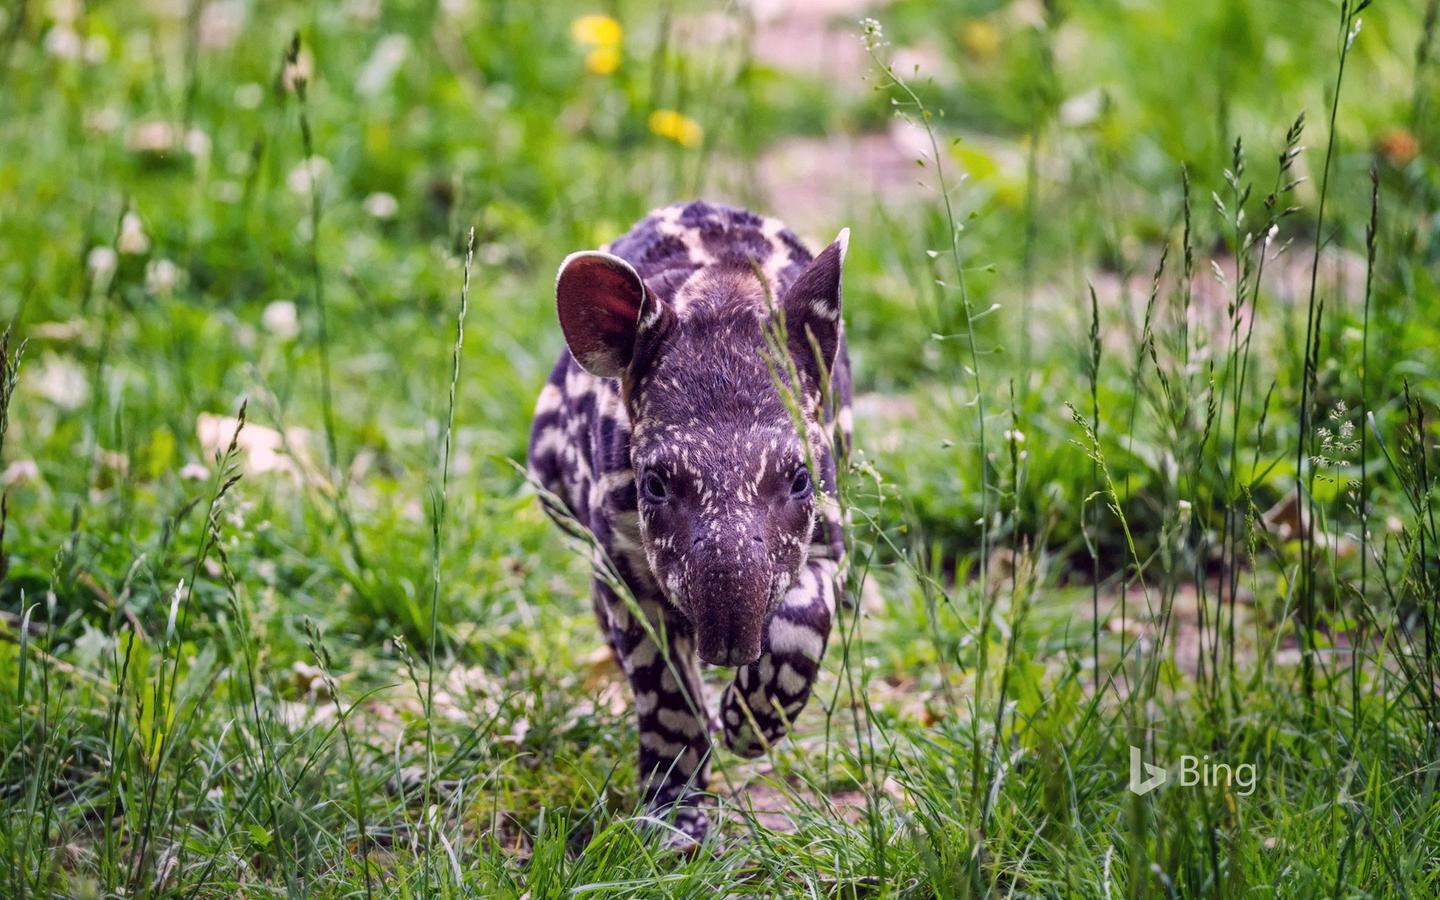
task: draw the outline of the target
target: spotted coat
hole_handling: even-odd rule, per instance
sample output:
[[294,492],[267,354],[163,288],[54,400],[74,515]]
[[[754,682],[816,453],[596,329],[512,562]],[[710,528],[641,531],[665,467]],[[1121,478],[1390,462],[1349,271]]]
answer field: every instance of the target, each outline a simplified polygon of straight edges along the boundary
[[[631,684],[638,721],[640,773],[651,812],[668,816],[686,841],[703,839],[709,822],[701,808],[715,731],[731,751],[751,758],[781,737],[808,700],[827,641],[844,560],[843,534],[834,495],[836,458],[849,444],[850,369],[840,317],[840,277],[846,234],[817,258],[781,222],[742,210],[697,201],[655,210],[603,251],[571,255],[557,279],[557,305],[567,344],[538,400],[529,449],[530,472],[551,515],[594,539],[594,611]],[[712,718],[699,672],[699,660],[738,667]]]

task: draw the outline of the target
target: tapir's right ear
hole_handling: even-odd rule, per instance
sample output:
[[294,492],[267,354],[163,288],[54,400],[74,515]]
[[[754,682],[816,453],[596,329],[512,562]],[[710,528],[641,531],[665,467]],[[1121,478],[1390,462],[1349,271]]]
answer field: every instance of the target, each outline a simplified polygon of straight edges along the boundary
[[621,377],[628,369],[635,355],[637,342],[643,333],[656,329],[670,313],[667,305],[648,291],[636,270],[620,257],[600,251],[585,251],[571,254],[562,263],[557,277],[556,292],[558,317],[571,354],[585,370],[600,377]]

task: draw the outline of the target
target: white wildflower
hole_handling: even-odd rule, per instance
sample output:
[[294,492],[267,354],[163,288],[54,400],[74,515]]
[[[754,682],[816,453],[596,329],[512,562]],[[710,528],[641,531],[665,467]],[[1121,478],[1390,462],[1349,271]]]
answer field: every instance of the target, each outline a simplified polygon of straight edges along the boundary
[[210,137],[203,131],[197,128],[193,128],[186,132],[184,143],[185,149],[191,156],[202,159],[208,158],[211,152],[212,143]]
[[366,197],[363,204],[366,212],[374,218],[384,220],[392,218],[397,214],[399,207],[398,202],[394,196],[387,192],[375,192]]
[[287,176],[287,186],[294,194],[307,195],[314,189],[318,189],[318,184],[324,181],[329,171],[330,164],[325,158],[317,155],[302,161],[295,166]]
[[161,119],[149,119],[134,124],[127,135],[127,147],[134,151],[144,153],[164,154],[174,149],[179,141],[178,129],[168,121]]
[[183,273],[175,263],[168,259],[160,258],[151,261],[147,264],[145,274],[145,282],[147,291],[154,296],[164,296],[170,294],[180,283]]
[[262,313],[261,324],[272,335],[282,341],[290,341],[299,336],[301,329],[296,305],[291,300],[275,300],[268,304]]
[[861,37],[867,50],[872,51],[885,47],[889,44],[885,39],[881,22],[871,17],[860,19]]
[[1104,94],[1098,87],[1069,98],[1062,103],[1058,113],[1059,120],[1065,127],[1078,128],[1092,124],[1100,118],[1104,105]]
[[126,212],[121,221],[120,232],[117,242],[117,248],[120,253],[126,255],[142,255],[148,252],[150,245],[150,241],[144,230],[143,224],[139,216],[133,212]]
[[202,481],[208,479],[210,474],[209,469],[205,466],[199,463],[191,462],[182,467],[179,473],[181,479],[187,480]]
[[213,50],[229,48],[243,31],[246,10],[245,4],[239,0],[215,0],[202,7],[198,25],[198,41],[201,48]]
[[3,474],[0,474],[0,484],[7,488],[34,482],[39,479],[39,468],[34,460],[24,459],[14,461],[4,469]]
[[42,358],[32,378],[20,380],[20,384],[55,406],[65,410],[74,410],[83,406],[89,396],[89,383],[85,370],[71,358],[55,355],[49,355]]
[[248,422],[241,429],[239,420],[233,417],[202,413],[197,418],[196,430],[198,441],[207,457],[213,458],[227,451],[234,439],[240,460],[247,474],[260,474],[270,472],[286,473],[298,476],[308,463],[310,436],[306,430],[295,428],[287,429],[283,435],[276,430]]
[[126,142],[127,148],[137,153],[163,155],[173,150],[177,141],[176,129],[167,120],[151,119],[134,124],[127,135]]
[[93,247],[87,255],[87,268],[97,281],[103,280],[115,272],[118,261],[118,255],[112,247],[102,245]]
[[46,53],[59,59],[70,60],[79,60],[83,53],[83,41],[77,32],[66,24],[57,24],[48,31],[44,40],[44,48]]

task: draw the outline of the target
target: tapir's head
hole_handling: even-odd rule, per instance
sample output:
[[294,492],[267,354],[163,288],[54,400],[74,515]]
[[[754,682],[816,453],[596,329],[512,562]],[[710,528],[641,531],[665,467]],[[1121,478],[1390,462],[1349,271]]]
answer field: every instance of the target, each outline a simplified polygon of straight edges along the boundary
[[826,439],[821,419],[821,392],[836,357],[841,324],[841,274],[847,234],[818,254],[777,299],[772,297],[756,268],[745,264],[705,266],[690,277],[667,303],[623,259],[597,251],[574,254],[562,264],[557,283],[558,314],[572,356],[591,374],[620,379],[631,425],[631,461],[636,485],[640,530],[648,562],[667,597],[695,626],[700,658],[717,665],[746,665],[760,658],[763,627],[805,562],[817,515],[817,468]]

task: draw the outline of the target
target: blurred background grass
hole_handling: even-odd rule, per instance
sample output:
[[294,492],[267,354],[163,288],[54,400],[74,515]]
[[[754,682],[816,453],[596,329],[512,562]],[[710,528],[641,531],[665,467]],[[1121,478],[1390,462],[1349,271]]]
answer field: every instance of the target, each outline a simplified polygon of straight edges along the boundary
[[[315,820],[366,831],[348,808],[306,812],[305,796],[361,780],[394,837],[390,870],[447,868],[429,853],[398,862],[413,804],[379,790],[413,755],[416,711],[381,690],[363,715],[401,721],[397,734],[361,730],[362,760],[290,772],[294,822],[237,802],[286,764],[226,746],[228,722],[262,746],[267,726],[332,763],[336,739],[306,717],[330,709],[307,619],[325,632],[346,697],[408,680],[404,658],[429,646],[433,490],[467,233],[474,228],[475,257],[440,567],[439,646],[451,717],[441,739],[464,778],[491,766],[483,815],[455,800],[457,834],[486,834],[459,881],[547,894],[539,870],[563,872],[595,820],[565,819],[552,836],[543,811],[591,803],[614,773],[625,810],[630,731],[589,620],[585,561],[544,521],[518,472],[534,397],[561,346],[549,292],[559,259],[616,237],[649,208],[693,195],[747,205],[786,220],[814,246],[851,227],[845,305],[856,379],[859,464],[852,480],[868,637],[855,650],[876,716],[898,728],[990,719],[983,645],[1021,685],[1026,716],[1043,707],[1078,730],[1089,720],[1073,691],[1124,649],[1134,622],[1105,612],[1148,569],[1204,631],[1207,577],[1231,577],[1237,557],[1213,550],[1239,495],[1278,530],[1297,485],[1295,447],[1338,402],[1376,415],[1377,435],[1403,426],[1402,383],[1433,411],[1440,339],[1433,2],[1380,2],[1366,9],[1347,61],[1338,117],[1328,120],[1349,14],[1330,2],[860,2],[704,4],[186,0],[17,2],[0,13],[0,317],[25,348],[4,437],[3,676],[32,723],[7,726],[6,802],[49,818],[5,835],[13,884],[229,890],[249,873],[269,890],[356,876],[355,845],[304,835]],[[1279,249],[1254,297],[1255,373],[1234,408],[1248,439],[1195,444],[1225,374],[1234,285],[1293,120],[1309,113]],[[1253,672],[1271,671],[1264,648],[1293,648],[1294,530],[1262,561],[1246,557]],[[833,867],[819,882],[854,886],[901,871],[941,896],[972,832],[940,828],[946,850],[893,849]],[[1156,404],[1140,358],[1152,269],[1170,246],[1153,367],[1170,375],[1183,402]],[[976,884],[1098,893],[1096,873],[995,864]],[[1037,593],[1019,622],[992,620],[979,568],[1030,573]],[[1088,442],[1064,404],[1091,415],[1090,358],[1099,346],[1095,415],[1120,517],[1102,510]],[[1309,430],[1297,422],[1313,247],[1322,318]],[[1370,544],[1335,561],[1319,593],[1342,634],[1359,618],[1350,583]],[[1346,452],[1307,493],[1332,506],[1336,541],[1359,531],[1343,521],[1357,461]],[[1372,165],[1383,193],[1373,315],[1362,318]],[[243,397],[248,425],[232,462],[244,477],[210,518],[206,511]],[[1377,522],[1410,514],[1402,479],[1378,474],[1373,485]],[[171,841],[133,848],[144,797],[171,818]],[[1181,284],[1182,165],[1191,181],[1193,278]],[[1236,137],[1244,141],[1252,218],[1235,228]],[[108,857],[94,831],[110,796],[128,797]],[[42,648],[56,694],[37,701],[24,661]],[[210,804],[178,866],[173,823]],[[971,373],[979,362],[990,444],[978,443]],[[1396,882],[1422,893],[1436,878],[1432,853]],[[1189,892],[1222,891],[1230,875],[1185,882],[1182,865],[1161,864]],[[724,856],[684,870],[704,886],[735,863]],[[163,701],[167,658],[195,693]],[[950,232],[935,173],[947,172],[960,232]],[[1320,178],[1334,124],[1326,220],[1319,221]],[[1006,432],[1024,432],[1023,474],[1009,466]],[[1314,863],[1318,885],[1345,881],[1345,863]],[[1278,706],[1295,701],[1293,667],[1276,676]],[[1413,828],[1435,801],[1427,792],[1398,819]],[[269,862],[243,861],[274,841],[297,848]],[[210,749],[214,771],[143,765],[199,759]],[[183,736],[153,724],[167,710],[188,716]],[[980,352],[968,356],[961,274]],[[896,90],[882,64],[909,83],[928,116]],[[1364,333],[1372,404],[1357,382]],[[884,25],[867,54],[859,18]],[[1233,443],[1241,446],[1244,474],[1221,464]],[[561,858],[531,862],[549,835]],[[123,705],[125,677],[149,703]],[[524,859],[486,852],[525,843]],[[171,622],[183,578],[183,627]],[[261,673],[247,689],[237,659]],[[1111,741],[1090,762],[1119,760]]]

